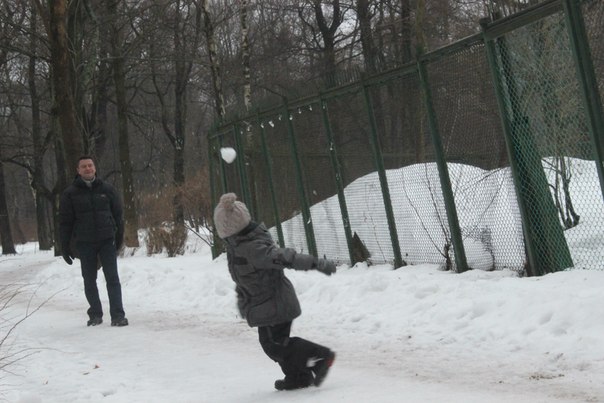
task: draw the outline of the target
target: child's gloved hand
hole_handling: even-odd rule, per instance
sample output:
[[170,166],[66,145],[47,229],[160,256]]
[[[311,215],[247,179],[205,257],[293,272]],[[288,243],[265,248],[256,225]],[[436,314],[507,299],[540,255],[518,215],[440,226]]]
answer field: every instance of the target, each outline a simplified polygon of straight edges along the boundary
[[336,267],[335,263],[329,260],[325,259],[318,259],[316,270],[317,270],[329,276],[334,273],[336,272]]

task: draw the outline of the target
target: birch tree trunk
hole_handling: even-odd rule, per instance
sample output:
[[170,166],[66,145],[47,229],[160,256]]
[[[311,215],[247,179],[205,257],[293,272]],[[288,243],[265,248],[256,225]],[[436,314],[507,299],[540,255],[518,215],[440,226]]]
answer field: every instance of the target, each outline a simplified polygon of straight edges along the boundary
[[212,79],[212,84],[214,95],[215,112],[218,118],[222,118],[225,114],[224,97],[222,90],[222,81],[220,64],[218,58],[213,22],[209,10],[208,0],[202,0],[200,1],[204,18],[204,30],[207,46]]
[[240,13],[241,29],[242,39],[241,37],[242,60],[242,65],[244,82],[243,89],[243,98],[246,111],[251,110],[251,85],[250,62],[249,36],[248,21],[248,14],[249,0],[241,0],[241,8]]

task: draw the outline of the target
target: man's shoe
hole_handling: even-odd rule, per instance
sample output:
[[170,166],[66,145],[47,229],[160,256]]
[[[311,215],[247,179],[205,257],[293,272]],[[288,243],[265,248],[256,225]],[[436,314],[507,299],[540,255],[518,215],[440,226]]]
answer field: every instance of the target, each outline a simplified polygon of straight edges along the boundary
[[314,380],[314,385],[319,387],[324,380],[330,368],[333,364],[335,360],[335,352],[330,351],[327,356],[315,362],[314,366],[311,368],[315,375]]
[[102,324],[102,322],[103,322],[101,317],[93,317],[87,321],[87,326],[96,326]]
[[118,319],[112,319],[111,324],[111,326],[115,326],[119,327],[128,326],[129,323],[128,322],[127,318],[122,318]]
[[284,379],[276,380],[274,384],[275,389],[280,390],[293,390],[305,388],[311,386],[313,383],[313,378],[312,374],[308,373],[304,373],[297,376],[298,377],[286,376]]

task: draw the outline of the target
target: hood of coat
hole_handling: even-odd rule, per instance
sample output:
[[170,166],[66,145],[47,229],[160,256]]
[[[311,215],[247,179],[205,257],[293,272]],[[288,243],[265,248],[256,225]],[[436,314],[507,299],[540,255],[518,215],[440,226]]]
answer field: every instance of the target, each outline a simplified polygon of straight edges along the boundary
[[251,221],[246,227],[239,232],[225,239],[228,244],[232,246],[236,246],[241,243],[263,236],[271,237],[268,230],[263,223],[258,223]]

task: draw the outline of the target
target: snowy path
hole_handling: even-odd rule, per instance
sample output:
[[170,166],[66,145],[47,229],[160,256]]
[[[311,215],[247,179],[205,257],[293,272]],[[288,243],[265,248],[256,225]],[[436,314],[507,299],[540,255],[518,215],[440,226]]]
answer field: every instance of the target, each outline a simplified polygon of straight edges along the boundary
[[[281,376],[279,368],[262,353],[254,331],[239,320],[219,312],[214,315],[198,311],[199,304],[184,291],[165,292],[165,288],[158,288],[160,300],[152,301],[154,293],[134,286],[145,276],[152,279],[158,277],[140,273],[141,261],[156,268],[165,265],[167,261],[128,258],[120,260],[127,312],[132,326],[112,329],[106,321],[100,327],[86,328],[83,312],[84,299],[79,276],[53,257],[39,253],[36,257],[1,261],[0,266],[0,284],[40,282],[40,278],[49,278],[39,292],[38,302],[57,290],[56,284],[65,283],[65,288],[17,328],[12,348],[35,348],[37,353],[22,360],[10,369],[15,375],[3,374],[0,380],[0,399],[22,403],[47,402],[313,402],[591,402],[604,401],[604,391],[601,385],[584,388],[596,380],[599,374],[582,374],[594,379],[579,379],[576,371],[530,376],[531,356],[504,357],[497,351],[490,354],[479,348],[476,355],[445,343],[434,345],[408,343],[403,335],[386,343],[380,338],[373,344],[367,342],[372,338],[365,328],[346,328],[335,324],[331,327],[304,314],[294,325],[294,334],[333,346],[338,354],[333,370],[322,387],[292,392],[278,392],[272,389],[273,381]],[[28,300],[24,294],[11,309],[15,312],[24,312]],[[107,306],[104,289],[100,286],[103,303]],[[187,283],[180,281],[181,290],[188,287]],[[198,289],[203,293],[208,293],[209,287]],[[197,263],[209,260],[197,257]],[[310,302],[302,300],[303,309]],[[535,370],[542,364],[535,361]],[[63,281],[68,275],[73,281]],[[105,283],[101,275],[99,286]],[[210,265],[224,265],[220,261]]]

